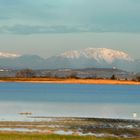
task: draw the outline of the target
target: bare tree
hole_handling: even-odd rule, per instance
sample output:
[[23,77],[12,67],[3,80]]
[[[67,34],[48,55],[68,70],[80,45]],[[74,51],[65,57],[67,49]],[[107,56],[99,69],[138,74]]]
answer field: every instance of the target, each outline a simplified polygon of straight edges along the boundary
[[30,78],[35,77],[36,74],[35,73],[32,69],[25,69],[21,70],[16,73],[16,77],[23,78]]

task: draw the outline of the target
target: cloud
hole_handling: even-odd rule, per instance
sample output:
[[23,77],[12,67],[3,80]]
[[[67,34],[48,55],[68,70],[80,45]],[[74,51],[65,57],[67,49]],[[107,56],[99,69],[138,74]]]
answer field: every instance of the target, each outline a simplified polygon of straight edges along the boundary
[[101,26],[97,25],[76,25],[72,26],[66,25],[55,25],[45,26],[35,25],[31,26],[27,25],[16,25],[12,26],[1,26],[0,29],[0,34],[40,34],[57,33],[68,33],[85,32],[131,32],[138,33],[140,32],[140,28],[135,27],[133,28],[130,27],[128,31],[128,27],[125,27],[125,25],[119,26],[121,27],[117,26],[108,27],[100,25]]
[[140,5],[135,3],[139,0],[134,0],[135,2],[131,0],[92,0],[53,0],[10,0],[0,0],[0,33],[28,34],[39,33],[57,33],[80,32],[136,32],[140,32],[140,15],[139,17],[140,9]]
[[21,25],[15,25],[13,26],[4,26],[0,27],[0,33],[4,33],[17,34],[36,34],[41,33],[39,34],[44,33],[64,33],[79,32],[86,32],[90,30],[87,28],[85,28],[81,26],[67,26],[63,25],[51,26],[52,25],[48,26],[38,26],[40,25],[35,26]]

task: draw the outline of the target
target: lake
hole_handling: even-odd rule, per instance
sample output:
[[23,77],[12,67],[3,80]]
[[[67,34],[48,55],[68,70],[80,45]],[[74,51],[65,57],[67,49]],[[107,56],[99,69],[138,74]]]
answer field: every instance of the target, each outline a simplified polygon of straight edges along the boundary
[[140,119],[140,85],[95,85],[73,84],[49,84],[27,83],[0,83],[0,121],[4,120],[30,120],[27,117],[19,115],[19,113],[26,112],[32,112],[33,116],[60,117],[58,116],[65,117],[89,117],[108,118],[131,119]]

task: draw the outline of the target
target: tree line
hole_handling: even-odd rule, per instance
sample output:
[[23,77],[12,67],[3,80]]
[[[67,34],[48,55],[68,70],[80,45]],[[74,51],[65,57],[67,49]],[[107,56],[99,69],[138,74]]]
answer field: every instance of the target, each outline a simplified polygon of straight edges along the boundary
[[[17,71],[16,76],[16,78],[32,78],[37,77],[37,75],[35,71],[31,69],[25,69]],[[68,78],[76,78],[77,80],[77,76],[76,73],[72,73]],[[112,80],[117,80],[118,79],[116,75],[114,74],[109,78]],[[133,81],[137,81],[140,82],[140,76],[136,76],[133,80]],[[56,77],[52,77],[54,78],[58,78],[57,75]],[[49,77],[50,79],[51,77],[52,76]],[[47,77],[49,76],[45,76]],[[95,79],[94,77],[93,79]],[[91,80],[91,77],[90,78]]]

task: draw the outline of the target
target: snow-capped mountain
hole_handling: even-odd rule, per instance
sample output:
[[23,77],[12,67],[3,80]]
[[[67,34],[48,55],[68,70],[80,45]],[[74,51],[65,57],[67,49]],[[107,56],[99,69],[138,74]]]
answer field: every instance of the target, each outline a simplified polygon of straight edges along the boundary
[[115,67],[126,70],[130,70],[131,71],[133,69],[130,69],[132,64],[133,64],[135,60],[128,54],[122,51],[115,50],[111,49],[103,48],[86,48],[88,49],[80,50],[74,50],[62,53],[62,54],[52,57],[47,59],[47,65],[51,68],[88,68],[92,67],[105,68],[110,68]]
[[139,60],[135,60],[128,54],[122,51],[115,50],[104,48],[86,48],[88,49],[80,50],[73,50],[66,52],[63,53],[56,56],[48,57],[50,58],[45,59],[39,56],[35,55],[22,55],[6,53],[0,53],[0,68],[5,68],[20,69],[24,68],[41,69],[59,69],[68,68],[72,69],[91,68],[111,68],[116,67],[114,68],[122,69],[128,71],[140,72],[140,62]]
[[130,62],[134,61],[133,58],[130,57],[127,53],[120,51],[104,48],[89,48],[82,50],[78,51],[74,50],[75,51],[70,51],[62,53],[59,57],[61,57],[69,59],[78,59],[80,58],[91,59],[95,60],[100,63],[100,61],[104,61],[109,64],[111,64],[115,61],[117,60],[121,60],[130,61]]
[[40,57],[36,55],[21,55],[15,54],[11,55],[11,54],[5,57],[0,57],[0,68],[16,69],[22,69],[26,68],[39,69],[46,68],[45,62],[47,61],[45,59]]
[[0,52],[0,58],[15,58],[21,56],[17,54],[7,53]]

